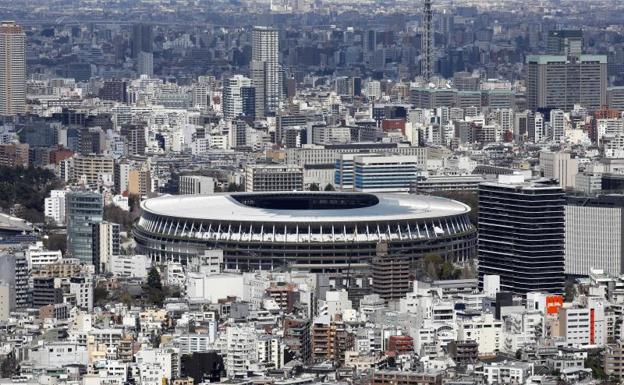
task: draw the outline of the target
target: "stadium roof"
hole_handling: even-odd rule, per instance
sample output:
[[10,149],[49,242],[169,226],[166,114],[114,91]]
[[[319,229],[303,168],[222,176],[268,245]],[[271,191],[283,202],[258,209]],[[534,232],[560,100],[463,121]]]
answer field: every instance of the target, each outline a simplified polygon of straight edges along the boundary
[[[142,202],[141,206],[143,210],[153,214],[167,217],[236,222],[275,222],[280,223],[297,222],[303,224],[307,222],[322,223],[409,220],[425,218],[453,216],[468,213],[471,209],[465,204],[442,197],[406,194],[382,194],[326,192],[273,192],[269,193],[248,193],[205,195],[188,195],[166,196],[150,199]],[[297,201],[304,201],[303,205],[309,204],[308,199],[315,199],[313,206],[326,205],[322,207],[307,208],[298,207]],[[348,202],[342,207],[335,208],[332,201]],[[253,203],[247,204],[241,203],[241,201]],[[357,207],[346,207],[350,204]]]

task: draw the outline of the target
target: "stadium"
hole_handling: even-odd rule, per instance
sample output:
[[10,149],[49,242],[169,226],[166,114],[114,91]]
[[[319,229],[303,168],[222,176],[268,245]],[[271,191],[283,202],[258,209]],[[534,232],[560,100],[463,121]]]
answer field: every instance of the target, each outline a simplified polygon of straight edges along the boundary
[[155,262],[178,261],[185,264],[190,256],[203,254],[206,249],[223,249],[225,268],[247,271],[285,267],[314,272],[340,271],[347,267],[366,266],[377,253],[377,245],[382,242],[387,244],[388,255],[415,261],[426,254],[435,253],[460,262],[474,255],[476,240],[476,231],[469,219],[470,206],[449,199],[431,196],[413,195],[325,192],[274,192],[270,193],[238,193],[230,194],[165,196],[142,201],[142,213],[133,230],[138,252],[150,256]]

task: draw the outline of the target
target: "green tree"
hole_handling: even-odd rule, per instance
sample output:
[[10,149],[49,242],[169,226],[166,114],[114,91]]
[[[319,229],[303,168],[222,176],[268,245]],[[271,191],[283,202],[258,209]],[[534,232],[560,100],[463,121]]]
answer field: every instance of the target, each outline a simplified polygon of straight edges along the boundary
[[105,287],[101,286],[97,286],[94,290],[94,302],[97,304],[103,305],[107,302],[109,295],[108,291]]
[[311,183],[309,187],[309,191],[320,191],[320,188],[318,184],[316,183]]
[[335,191],[335,190],[334,186],[330,183],[329,183],[325,186],[324,191]]
[[153,266],[148,273],[147,284],[150,289],[153,289],[162,290],[162,285],[161,278],[160,274],[158,270],[155,266]]
[[604,370],[599,356],[595,355],[592,355],[586,358],[584,363],[586,368],[592,369],[592,374],[594,378],[601,380],[606,380],[607,376]]
[[13,352],[10,352],[7,356],[2,362],[0,366],[0,373],[2,378],[10,378],[15,375],[19,373],[19,364]]

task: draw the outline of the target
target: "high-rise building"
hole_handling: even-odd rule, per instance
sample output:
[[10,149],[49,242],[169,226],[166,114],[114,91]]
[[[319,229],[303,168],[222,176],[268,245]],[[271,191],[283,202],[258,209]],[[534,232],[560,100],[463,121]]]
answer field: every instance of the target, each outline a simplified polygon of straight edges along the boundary
[[22,114],[26,112],[26,65],[25,44],[26,36],[22,27],[11,21],[0,23],[0,67],[0,116],[13,116],[17,114]]
[[69,254],[87,264],[93,264],[93,224],[101,223],[103,219],[103,198],[101,194],[90,192],[71,192],[66,195],[67,225],[67,250]]
[[245,191],[250,192],[277,191],[303,191],[303,167],[294,165],[248,165],[246,169],[245,182],[246,180],[246,187]]
[[223,88],[223,108],[224,120],[231,121],[244,114],[244,97],[243,93],[245,89],[252,89],[252,80],[242,75],[235,75],[226,79]]
[[582,53],[583,47],[583,34],[582,30],[554,30],[549,32],[547,44],[547,53],[553,55],[569,55],[578,56]]
[[564,284],[564,248],[565,228],[564,209],[565,199],[563,191],[560,186],[549,181],[541,181],[525,182],[522,175],[500,175],[498,182],[483,182],[479,187],[479,237],[478,244],[479,266],[479,281],[482,286],[484,275],[499,275],[501,291],[523,294],[532,291],[559,293],[563,292]]
[[45,198],[44,203],[44,214],[45,218],[54,221],[55,224],[61,226],[65,224],[66,215],[65,204],[65,196],[67,192],[66,190],[50,190],[50,197]]
[[554,55],[533,55],[527,57],[528,70],[527,75],[527,98],[528,108],[534,111],[538,109],[556,108],[566,111],[571,111],[576,103],[590,110],[596,110],[606,105],[607,75],[607,56],[601,55],[582,55],[576,56]]
[[147,52],[149,53],[153,52],[153,33],[152,26],[148,24],[134,24],[132,32],[132,54],[134,58],[138,58],[141,52]]
[[150,77],[154,75],[153,64],[153,53],[149,52],[141,51],[138,56],[137,61],[137,71],[139,75],[146,75],[150,76]]
[[24,251],[3,251],[0,255],[0,284],[9,285],[9,307],[11,310],[20,309],[24,309],[28,307],[28,293],[29,287],[28,280],[29,276],[28,271],[28,262]]
[[603,195],[594,197],[582,197],[568,196],[565,208],[565,274],[586,276],[590,274],[590,269],[599,269],[612,276],[618,276],[624,273],[624,249],[623,245],[624,213],[624,199],[622,195]]
[[107,266],[111,263],[111,258],[120,254],[120,225],[115,223],[105,221],[91,224],[93,253],[93,264],[97,272],[107,271]]
[[252,51],[251,74],[252,83],[256,90],[256,116],[262,117],[276,113],[280,104],[282,93],[282,79],[279,61],[279,34],[278,30],[268,27],[254,27],[252,34]]

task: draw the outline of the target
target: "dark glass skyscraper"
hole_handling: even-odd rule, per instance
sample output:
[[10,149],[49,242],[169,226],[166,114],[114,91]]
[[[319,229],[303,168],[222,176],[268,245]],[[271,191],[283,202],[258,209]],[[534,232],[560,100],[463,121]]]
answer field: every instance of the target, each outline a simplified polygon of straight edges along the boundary
[[535,291],[562,293],[564,288],[564,248],[565,228],[564,213],[565,197],[563,191],[556,182],[524,182],[521,176],[501,176],[500,182],[489,182],[479,185],[479,238],[478,242],[479,266],[479,281],[482,286],[484,275],[500,275],[501,290],[520,294]]

